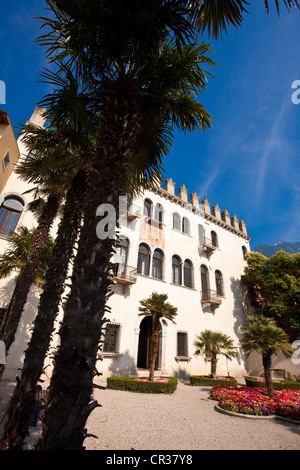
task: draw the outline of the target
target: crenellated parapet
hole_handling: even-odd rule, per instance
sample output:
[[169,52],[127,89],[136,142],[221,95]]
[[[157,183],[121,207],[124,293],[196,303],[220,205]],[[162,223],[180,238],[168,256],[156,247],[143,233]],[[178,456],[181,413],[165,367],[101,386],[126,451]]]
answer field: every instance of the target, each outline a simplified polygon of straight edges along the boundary
[[170,198],[174,201],[182,205],[188,205],[195,213],[199,212],[206,218],[226,228],[230,229],[236,233],[249,239],[247,232],[246,225],[243,219],[239,221],[235,213],[231,218],[227,209],[221,211],[220,207],[216,203],[212,208],[207,198],[205,198],[200,202],[199,196],[195,192],[191,193],[188,199],[188,191],[184,184],[178,188],[178,195],[175,194],[175,182],[170,178],[165,180],[164,187],[163,189],[159,181],[152,190],[158,191],[165,197]]

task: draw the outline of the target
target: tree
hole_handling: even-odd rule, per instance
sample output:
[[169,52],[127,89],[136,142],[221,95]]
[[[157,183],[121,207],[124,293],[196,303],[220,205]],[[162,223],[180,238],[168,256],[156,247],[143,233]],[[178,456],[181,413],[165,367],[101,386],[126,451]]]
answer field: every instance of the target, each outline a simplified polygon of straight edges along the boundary
[[[0,257],[0,279],[8,277],[13,271],[17,271],[17,281],[25,267],[27,262],[28,254],[36,233],[36,228],[29,230],[27,227],[19,226],[16,231],[10,234],[9,243],[9,247]],[[45,281],[45,274],[48,268],[54,244],[52,237],[48,234],[45,246],[42,252],[38,267],[33,281],[37,286],[42,287]]]
[[[97,350],[112,279],[111,274],[111,258],[116,242],[115,238],[98,239],[95,228],[98,221],[95,217],[99,203],[112,205],[118,213],[119,197],[125,195],[129,187],[129,178],[132,168],[135,145],[148,112],[154,113],[155,121],[161,123],[165,132],[172,132],[174,127],[190,131],[198,129],[205,130],[210,127],[210,117],[198,101],[200,93],[204,88],[201,64],[210,62],[205,56],[200,57],[196,68],[190,65],[185,71],[185,78],[179,80],[177,92],[173,88],[175,100],[169,89],[163,105],[158,105],[157,92],[162,96],[161,75],[157,74],[156,87],[146,72],[157,70],[157,59],[161,57],[165,46],[172,36],[179,57],[181,51],[191,49],[197,41],[197,34],[206,21],[202,6],[211,8],[214,2],[172,0],[168,1],[97,0],[71,2],[67,0],[46,1],[55,17],[43,19],[43,25],[48,28],[46,34],[40,38],[40,42],[48,46],[47,54],[51,61],[64,56],[74,64],[78,73],[90,84],[99,117],[96,135],[96,154],[90,165],[84,213],[85,218],[80,237],[74,267],[71,292],[65,305],[60,347],[55,359],[55,367],[50,386],[50,406],[46,413],[46,430],[43,448],[48,449],[60,448],[73,449],[81,448],[84,437],[84,425],[89,414],[97,404],[90,402]],[[218,1],[218,15],[213,18],[214,27],[222,29],[226,23],[238,24],[241,18],[243,1],[228,2]],[[164,69],[167,79],[174,80],[176,68],[173,63]]]
[[[61,341],[59,350],[55,358],[55,365],[50,387],[50,402],[57,394],[57,390],[61,389],[61,399],[46,410],[46,424],[49,430],[45,437],[45,448],[79,448],[84,437],[82,432],[87,417],[92,408],[88,406],[90,399],[96,357],[107,299],[112,281],[111,270],[111,258],[116,240],[107,238],[99,241],[95,229],[95,215],[99,202],[112,205],[118,213],[119,197],[125,195],[130,187],[131,159],[135,152],[137,139],[145,122],[148,110],[152,122],[161,123],[162,130],[172,131],[171,123],[187,130],[206,128],[209,124],[209,118],[201,105],[196,102],[192,93],[203,86],[203,74],[199,74],[202,64],[210,60],[203,55],[197,58],[197,63],[187,63],[190,56],[182,46],[182,54],[178,53],[176,64],[175,55],[168,42],[164,49],[161,40],[155,54],[144,46],[147,42],[144,36],[143,48],[139,39],[139,50],[129,49],[132,60],[126,50],[133,37],[124,40],[119,53],[122,59],[119,67],[107,71],[107,76],[102,82],[99,106],[99,125],[97,131],[97,154],[91,163],[85,205],[85,221],[82,227],[77,256],[75,260],[71,291],[64,308],[64,320],[61,330]],[[170,83],[175,83],[183,89],[181,96],[178,87],[172,96],[169,87],[164,97],[162,85],[168,86],[167,74],[160,83],[156,69],[156,83],[148,76],[154,77],[154,67],[158,61],[165,75],[167,70],[166,59],[174,61],[173,68],[169,67]],[[73,418],[68,431],[57,424],[71,414]],[[160,106],[155,91],[165,98],[165,103],[174,103],[170,111],[164,106]],[[182,77],[177,73],[180,72],[190,78],[184,88]],[[124,56],[129,65],[124,64]],[[65,374],[65,384],[61,381]],[[190,55],[194,47],[190,47]],[[182,67],[185,59],[186,67]]]
[[278,327],[276,323],[272,318],[268,318],[261,315],[251,315],[247,317],[248,322],[248,326],[242,327],[241,330],[243,334],[241,341],[242,346],[247,358],[252,352],[256,352],[262,355],[262,360],[263,364],[265,381],[269,396],[272,397],[274,393],[273,385],[271,375],[271,363],[273,354],[275,354],[280,350],[287,358],[291,357],[294,351],[290,343],[287,335],[282,328]]
[[247,254],[247,266],[241,279],[248,289],[250,298],[254,306],[258,309],[258,313],[262,315],[274,318],[277,324],[287,332],[293,341],[300,333],[300,254],[289,254],[283,251],[279,251],[274,255],[268,258],[259,253],[255,252]]
[[216,378],[217,360],[217,355],[224,355],[227,359],[232,360],[237,354],[236,350],[237,348],[233,346],[233,340],[227,335],[219,331],[215,332],[207,329],[198,336],[197,335],[194,344],[196,350],[194,354],[197,356],[203,353],[206,358],[210,358],[211,362],[211,376]]
[[167,294],[159,294],[154,292],[146,299],[140,301],[141,306],[139,308],[139,316],[150,316],[152,320],[151,349],[150,347],[151,354],[150,358],[149,377],[149,381],[154,381],[154,372],[155,364],[157,357],[159,345],[159,338],[160,320],[163,324],[167,324],[166,320],[168,320],[175,324],[174,318],[175,318],[177,314],[177,308],[167,302],[168,296]]

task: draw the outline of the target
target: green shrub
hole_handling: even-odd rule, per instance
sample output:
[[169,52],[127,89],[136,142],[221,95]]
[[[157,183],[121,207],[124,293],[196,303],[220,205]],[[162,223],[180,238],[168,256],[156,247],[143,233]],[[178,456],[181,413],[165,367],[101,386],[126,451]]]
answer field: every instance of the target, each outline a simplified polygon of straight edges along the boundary
[[178,380],[174,377],[166,377],[170,380],[167,382],[153,382],[137,380],[132,377],[108,377],[107,380],[107,388],[117,390],[129,391],[133,392],[144,393],[160,393],[169,394],[174,393],[177,387]]
[[194,386],[237,386],[237,382],[235,378],[231,377],[218,377],[214,378],[207,376],[190,376],[190,384]]
[[[295,390],[300,390],[300,383],[295,381],[290,381],[286,380],[276,381],[272,380],[274,390],[282,390],[286,389]],[[264,379],[259,379],[252,377],[245,377],[245,381],[247,386],[250,387],[256,387],[265,388],[265,383]]]

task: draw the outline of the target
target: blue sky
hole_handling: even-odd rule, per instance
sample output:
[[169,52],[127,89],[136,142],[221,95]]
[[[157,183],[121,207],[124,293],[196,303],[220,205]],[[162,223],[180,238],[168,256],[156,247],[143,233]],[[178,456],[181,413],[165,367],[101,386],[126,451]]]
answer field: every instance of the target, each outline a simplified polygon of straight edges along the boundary
[[[207,89],[200,100],[214,119],[212,128],[205,133],[177,134],[172,150],[165,160],[167,175],[175,181],[177,190],[184,183],[190,193],[195,191],[201,199],[207,197],[212,206],[217,203],[222,210],[227,209],[231,215],[235,214],[246,222],[252,248],[261,243],[273,244],[279,241],[300,241],[300,106],[292,103],[292,83],[300,78],[300,11],[287,12],[283,7],[279,19],[272,1],[269,15],[264,11],[264,0],[256,0],[250,8],[241,27],[237,30],[231,28],[223,38],[216,41],[208,38],[216,52],[210,56],[219,65],[212,70],[214,78],[209,78]],[[8,111],[13,125],[24,124],[31,115],[37,102],[48,92],[47,85],[39,83],[41,68],[47,65],[42,48],[33,42],[38,35],[39,23],[32,17],[44,15],[43,0],[26,2],[12,0],[1,6],[1,30],[0,79],[6,84],[6,103],[0,106]]]

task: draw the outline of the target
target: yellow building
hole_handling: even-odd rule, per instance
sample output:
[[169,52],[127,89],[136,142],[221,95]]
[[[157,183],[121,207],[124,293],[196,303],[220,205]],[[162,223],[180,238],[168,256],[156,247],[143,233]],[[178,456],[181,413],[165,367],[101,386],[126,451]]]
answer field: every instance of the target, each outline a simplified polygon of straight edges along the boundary
[[6,184],[8,179],[12,172],[20,156],[19,148],[18,147],[15,136],[14,131],[12,126],[7,112],[0,109],[0,193],[2,192]]

